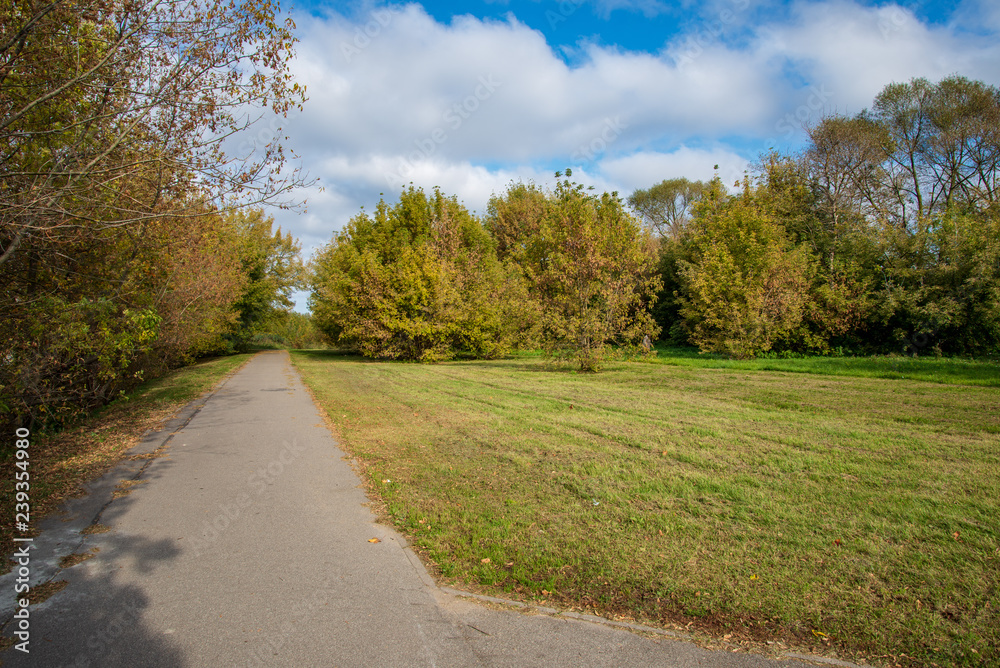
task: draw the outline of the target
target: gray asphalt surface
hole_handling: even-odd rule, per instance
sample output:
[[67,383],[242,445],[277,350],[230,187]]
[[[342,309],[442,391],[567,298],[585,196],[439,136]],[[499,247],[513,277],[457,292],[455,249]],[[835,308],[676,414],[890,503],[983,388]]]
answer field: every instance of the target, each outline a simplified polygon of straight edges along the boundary
[[[193,403],[160,431],[148,435],[135,452],[158,452],[164,456],[126,463],[91,486],[89,496],[71,502],[65,515],[48,519],[30,551],[31,583],[66,580],[65,588],[44,602],[30,607],[29,655],[12,648],[0,654],[4,666],[87,666],[170,667],[193,666],[714,666],[739,668],[808,665],[786,658],[780,661],[732,651],[709,652],[677,637],[641,635],[615,626],[538,610],[504,610],[436,587],[401,535],[375,522],[357,478],[318,413],[285,352],[260,353],[213,392]],[[15,571],[0,578],[0,615],[6,636],[12,636],[18,620],[12,620]],[[67,569],[58,565],[62,556],[90,552],[95,556]],[[112,499],[115,485],[134,478],[128,494]],[[81,530],[95,522],[111,528],[106,533],[82,534]]]

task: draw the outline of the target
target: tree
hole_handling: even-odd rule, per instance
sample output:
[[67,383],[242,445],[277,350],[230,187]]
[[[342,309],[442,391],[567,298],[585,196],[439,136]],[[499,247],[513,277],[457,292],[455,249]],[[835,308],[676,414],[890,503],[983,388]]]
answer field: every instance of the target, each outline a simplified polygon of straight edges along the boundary
[[658,235],[674,239],[678,238],[690,219],[693,205],[702,197],[707,185],[700,181],[690,181],[684,177],[665,180],[645,190],[637,188],[628,199],[628,203]]
[[436,361],[461,354],[489,358],[502,356],[520,341],[527,324],[523,283],[511,267],[497,260],[493,243],[480,224],[454,197],[448,198],[437,188],[431,198],[411,186],[393,207],[380,200],[372,216],[363,211],[314,258],[310,307],[317,325],[333,344],[353,347],[368,357]]
[[681,315],[685,318],[692,341],[704,351],[720,352],[736,358],[747,358],[771,350],[777,343],[803,336],[802,324],[809,307],[809,288],[813,270],[808,253],[803,247],[793,245],[756,188],[746,178],[741,195],[722,202],[721,183],[713,182],[693,221],[691,259],[680,266],[684,288],[681,300]]
[[849,215],[839,215],[829,207],[828,192],[809,177],[808,159],[803,160],[772,153],[763,158],[754,170],[755,188],[754,196],[775,220],[779,221],[790,244],[801,247],[808,254],[813,265],[809,304],[802,326],[810,333],[794,343],[801,345],[807,341],[815,350],[826,351],[828,342],[862,329],[873,308],[870,292],[872,259],[878,254],[870,232],[859,218]]
[[885,86],[870,109],[852,117],[829,115],[810,130],[810,145],[798,156],[766,155],[754,169],[741,194],[728,198],[716,180],[695,206],[692,220],[681,234],[661,241],[660,273],[666,286],[656,317],[675,343],[684,340],[738,357],[783,350],[827,352],[834,348],[866,353],[893,352],[983,355],[1000,351],[996,320],[1000,278],[996,270],[1000,172],[1000,89],[953,75],[935,84],[921,78]]
[[296,349],[312,349],[328,347],[323,334],[316,326],[310,314],[305,314],[293,311],[267,329],[266,333],[258,339],[282,347]]
[[228,348],[225,337],[235,325],[237,315],[233,307],[247,281],[239,260],[239,249],[221,214],[205,207],[200,217],[170,218],[146,223],[141,241],[130,239],[131,235],[120,235],[119,251],[110,258],[120,257],[128,264],[118,275],[127,277],[133,284],[127,292],[117,292],[114,301],[127,307],[139,305],[156,313],[161,319],[149,355],[137,362],[147,376],[153,376],[207,354],[225,352]]
[[225,336],[235,350],[244,351],[249,349],[255,336],[262,334],[271,326],[288,316],[294,304],[291,297],[294,290],[304,286],[305,272],[300,256],[301,246],[288,232],[282,234],[280,227],[272,233],[274,222],[272,217],[265,217],[261,209],[233,212],[225,220],[237,249],[241,273],[245,280],[242,291],[233,304],[236,315],[232,330]]
[[982,212],[997,203],[1000,194],[1000,89],[958,76],[950,76],[935,84],[921,78],[886,86],[875,99],[872,107],[852,118],[835,116],[827,118],[810,131],[812,145],[806,156],[814,170],[837,223],[841,214],[864,216],[869,221],[911,232],[919,228],[919,221],[952,208]]
[[[85,238],[67,248],[61,263],[32,264],[32,254],[22,252],[3,268],[8,271],[24,265],[23,279],[11,282],[7,295],[17,307],[16,317],[0,318],[0,344],[7,353],[0,358],[0,407],[7,423],[62,423],[110,400],[142,380],[216,347],[234,319],[231,307],[244,281],[238,270],[236,250],[227,235],[221,235],[219,215],[203,208],[201,216],[147,221],[140,237],[105,229],[99,237]],[[33,285],[42,286],[32,298]]]
[[248,128],[254,119],[252,108],[263,106],[282,115],[304,99],[304,91],[290,79],[287,63],[294,43],[291,20],[280,23],[278,6],[269,0],[228,3],[223,0],[109,0],[80,4],[64,0],[35,1],[0,6],[0,253],[0,265],[7,263],[24,244],[48,249],[43,258],[84,235],[111,228],[135,227],[155,218],[190,215],[184,198],[195,190],[221,202],[244,197],[272,202],[296,182],[280,176],[285,151],[276,138],[244,156],[227,156],[225,140]]
[[505,196],[494,196],[489,204],[486,226],[507,256],[521,268],[540,314],[541,336],[546,349],[553,356],[573,359],[584,370],[597,370],[610,345],[636,345],[646,336],[655,337],[658,329],[648,309],[661,284],[655,273],[655,245],[648,233],[626,210],[617,193],[588,194],[582,185],[571,183],[568,179],[558,182],[555,192],[544,193],[532,185],[512,184]]
[[[810,132],[811,143],[801,162],[819,197],[818,218],[825,226],[821,272],[828,280],[814,290],[819,302],[827,304],[813,321],[839,322],[848,344],[867,351],[936,350],[965,354],[995,349],[991,296],[995,278],[982,262],[993,252],[979,232],[993,231],[1000,189],[1000,89],[956,75],[934,84],[922,79],[886,85],[869,109],[852,118],[835,116],[826,118]],[[971,307],[970,295],[984,301],[984,307]],[[967,337],[969,330],[979,332],[975,342]]]
[[0,402],[5,424],[60,420],[108,400],[146,375],[218,347],[233,321],[232,303],[243,284],[235,248],[218,212],[254,202],[278,202],[301,178],[283,176],[284,150],[278,137],[241,155],[229,155],[225,147],[263,113],[284,114],[303,101],[305,92],[290,79],[287,63],[295,40],[274,2],[203,0],[100,0],[83,4],[62,0],[0,3],[0,279],[5,289],[0,295]]
[[828,222],[827,236],[835,240],[841,237],[846,229],[890,218],[895,197],[888,185],[890,181],[882,164],[888,137],[874,122],[864,116],[853,118],[830,115],[809,131],[811,146],[804,151],[801,163],[818,195],[817,207],[823,219]]
[[883,268],[884,280],[877,286],[874,330],[888,350],[916,356],[929,353],[980,356],[996,355],[1000,350],[1000,215],[996,212],[974,216],[954,211],[925,220],[914,234],[891,230],[884,242]]

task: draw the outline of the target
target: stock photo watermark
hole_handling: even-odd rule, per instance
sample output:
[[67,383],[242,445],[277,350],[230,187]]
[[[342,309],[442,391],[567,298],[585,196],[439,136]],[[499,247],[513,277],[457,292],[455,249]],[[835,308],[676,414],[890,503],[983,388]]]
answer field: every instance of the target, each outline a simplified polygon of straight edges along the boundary
[[244,512],[253,505],[257,497],[261,494],[283,474],[286,467],[295,461],[306,448],[294,441],[290,443],[286,442],[279,455],[260,470],[252,472],[247,481],[248,490],[232,498],[229,503],[219,504],[218,511],[213,518],[203,521],[201,537],[192,537],[189,545],[196,556],[200,556],[214,544],[229,528],[243,516]]
[[132,603],[125,603],[114,612],[98,631],[88,637],[84,650],[77,654],[73,662],[67,665],[77,668],[87,668],[101,664],[95,661],[91,657],[103,656],[116,640],[137,627],[141,623],[142,608]]
[[244,137],[238,148],[238,155],[245,156],[254,153],[262,146],[266,147],[274,140],[278,137],[282,129],[279,120],[279,116],[273,116],[266,126],[260,128],[255,135],[248,137]]
[[444,111],[441,117],[443,124],[435,128],[423,138],[414,140],[415,149],[402,158],[396,172],[389,171],[385,173],[385,178],[389,186],[395,188],[403,186],[414,171],[417,164],[436,154],[439,147],[447,142],[451,136],[449,132],[454,133],[460,129],[466,120],[472,117],[485,101],[489,100],[502,83],[492,74],[479,76],[477,85],[470,94]]
[[560,24],[568,20],[587,0],[563,0],[556,3],[556,10],[546,9],[545,16],[551,29],[555,29]]
[[[14,634],[18,642],[13,645],[15,649],[26,654],[30,653],[30,618],[29,601],[31,570],[31,551],[34,547],[33,538],[28,535],[21,535],[13,538],[17,548],[12,556],[15,571],[14,590],[16,609],[12,622]],[[29,429],[21,427],[15,430],[15,456],[13,464],[15,471],[15,527],[18,533],[27,534],[31,533],[30,520],[31,509],[30,496],[30,457],[31,435]]]
[[812,85],[805,92],[805,97],[800,105],[777,120],[774,125],[774,130],[780,135],[775,135],[767,139],[768,146],[773,150],[780,141],[789,141],[793,140],[797,132],[805,132],[811,124],[829,110],[829,103],[835,95],[834,91],[827,88],[826,84]]
[[385,8],[370,12],[368,21],[362,26],[356,26],[354,31],[353,38],[350,42],[342,41],[340,45],[340,50],[347,63],[351,63],[354,58],[359,55],[373,43],[391,23],[397,12],[391,9]]
[[883,39],[887,41],[910,28],[915,24],[915,12],[924,2],[915,2],[902,6],[895,4],[879,9],[879,18],[877,22],[878,29]]
[[912,357],[918,357],[920,353],[930,346],[935,341],[939,331],[938,328],[931,328],[929,323],[924,323],[919,330],[911,335],[905,333],[902,348],[903,353]]
[[628,124],[623,121],[619,115],[614,118],[605,118],[601,132],[588,142],[579,146],[571,156],[571,159],[578,168],[585,168],[593,163],[604,154],[610,145],[621,136],[624,130],[628,128]]
[[741,14],[747,10],[751,4],[750,0],[729,0],[730,7],[722,9],[712,18],[706,18],[701,20],[693,34],[688,35],[681,48],[674,56],[675,67],[682,69],[692,63],[704,53],[706,49],[720,42],[725,34],[737,21]]
[[275,663],[274,657],[289,645],[293,636],[302,622],[314,616],[317,610],[328,604],[332,597],[332,579],[326,579],[319,588],[313,591],[311,596],[292,605],[282,611],[282,620],[276,634],[270,635],[254,645],[251,649],[251,657],[261,665],[271,665]]

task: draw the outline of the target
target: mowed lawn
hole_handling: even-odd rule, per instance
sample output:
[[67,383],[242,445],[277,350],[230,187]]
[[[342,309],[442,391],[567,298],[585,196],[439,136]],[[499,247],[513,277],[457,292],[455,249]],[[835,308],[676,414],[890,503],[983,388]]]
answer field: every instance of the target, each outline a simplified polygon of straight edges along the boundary
[[595,375],[553,370],[532,359],[428,365],[374,362],[330,352],[294,352],[293,359],[328,414],[347,451],[358,459],[389,517],[435,563],[446,581],[486,592],[699,631],[765,648],[770,641],[879,665],[997,665],[1000,660],[1000,388],[908,380],[620,362]]

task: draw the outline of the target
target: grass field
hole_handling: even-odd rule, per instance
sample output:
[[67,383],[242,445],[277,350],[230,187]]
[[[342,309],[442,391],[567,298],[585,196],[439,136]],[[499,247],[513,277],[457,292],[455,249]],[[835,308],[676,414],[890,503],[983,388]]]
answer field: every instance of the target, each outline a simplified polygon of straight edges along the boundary
[[[249,359],[250,355],[245,354],[213,359],[182,368],[144,384],[75,425],[57,432],[37,431],[31,435],[29,453],[31,519],[33,525],[66,499],[81,492],[83,483],[98,477],[125,457],[127,452],[144,433],[210,388]],[[14,487],[14,458],[9,450],[3,452],[2,462],[6,472],[2,480],[3,502],[0,506],[0,552],[7,555],[13,551]]]
[[[759,363],[791,364],[795,373],[727,365],[700,358],[614,364],[598,375],[548,369],[533,359],[427,365],[373,362],[329,352],[294,352],[293,358],[339,433],[345,448],[358,459],[384,512],[438,568],[443,580],[485,592],[699,631],[764,648],[769,641],[878,665],[996,665],[1000,660],[1000,393],[993,370],[931,361],[900,379],[879,378],[881,361],[857,362],[849,375],[824,375],[812,360],[766,360]],[[920,372],[931,382],[910,380]]]
[[1000,387],[1000,362],[993,360],[971,360],[956,358],[947,358],[895,356],[853,357],[819,356],[785,359],[779,358],[764,358],[748,360],[727,359],[719,355],[698,353],[696,349],[660,348],[659,355],[643,360],[649,363],[688,367],[754,371],[774,371],[873,378],[921,380],[938,383]]

